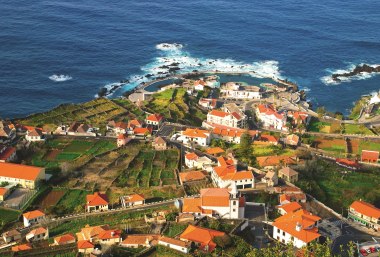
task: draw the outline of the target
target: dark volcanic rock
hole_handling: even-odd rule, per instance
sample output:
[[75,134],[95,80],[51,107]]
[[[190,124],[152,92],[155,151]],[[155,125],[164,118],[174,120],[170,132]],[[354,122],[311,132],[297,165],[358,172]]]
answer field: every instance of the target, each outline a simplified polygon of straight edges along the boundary
[[332,74],[331,76],[333,80],[338,82],[342,81],[338,78],[341,77],[349,77],[357,75],[363,72],[370,73],[379,73],[380,71],[380,66],[374,67],[370,66],[366,64],[362,64],[364,65],[359,65],[354,68],[355,69],[350,72],[344,73],[338,74],[340,73]]

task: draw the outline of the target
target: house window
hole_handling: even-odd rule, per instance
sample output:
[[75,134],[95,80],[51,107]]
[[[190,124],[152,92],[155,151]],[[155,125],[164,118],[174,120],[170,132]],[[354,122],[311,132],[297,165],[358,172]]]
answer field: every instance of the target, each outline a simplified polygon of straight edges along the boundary
[[236,205],[236,201],[233,201],[233,205]]
[[280,229],[277,229],[277,233],[281,234],[280,233]]
[[236,209],[233,209],[233,212],[236,212]]
[[285,236],[285,232],[283,231],[282,235]]

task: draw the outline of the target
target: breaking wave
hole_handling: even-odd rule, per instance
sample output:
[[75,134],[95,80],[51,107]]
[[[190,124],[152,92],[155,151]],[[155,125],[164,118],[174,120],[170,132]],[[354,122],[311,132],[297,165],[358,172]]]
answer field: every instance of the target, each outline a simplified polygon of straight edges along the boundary
[[[195,71],[199,72],[246,73],[259,78],[282,78],[279,69],[279,62],[271,60],[248,63],[241,62],[231,59],[216,59],[197,57],[192,56],[190,53],[183,50],[184,46],[178,43],[162,43],[155,46],[160,51],[160,55],[152,60],[153,61],[141,67],[141,74],[135,74],[126,79],[127,83],[112,83],[104,86],[107,91],[106,96],[112,96],[119,88],[123,92],[128,91],[135,88],[143,83],[157,79],[169,77],[177,73],[187,73]],[[114,90],[107,90],[110,88]]]
[[[359,73],[359,74],[347,77],[341,76],[339,76],[339,81],[334,80],[332,77],[333,74],[345,74],[350,72],[354,70],[356,68],[355,67],[364,65],[364,63],[362,63],[358,65],[354,64],[349,64],[346,69],[335,69],[337,70],[330,69],[326,69],[326,71],[329,75],[324,76],[319,79],[326,85],[338,85],[342,83],[348,83],[354,80],[363,80],[371,78],[379,74],[374,72],[373,73],[363,72]],[[380,66],[378,65],[370,65],[368,66],[375,67]]]
[[60,82],[67,81],[72,79],[72,77],[68,75],[58,75],[54,74],[54,75],[49,76],[49,79],[56,82]]

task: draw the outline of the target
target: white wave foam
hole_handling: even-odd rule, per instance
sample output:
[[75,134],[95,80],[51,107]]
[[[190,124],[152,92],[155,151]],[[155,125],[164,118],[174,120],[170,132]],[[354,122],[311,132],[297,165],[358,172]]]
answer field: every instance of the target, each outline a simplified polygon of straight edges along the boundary
[[49,76],[49,79],[56,82],[60,82],[67,81],[72,79],[72,77],[68,75],[58,75],[54,74],[54,75]]
[[[326,72],[330,74],[329,75],[324,76],[319,79],[326,85],[338,85],[342,83],[348,83],[354,80],[363,80],[371,78],[374,76],[378,75],[378,73],[372,72],[374,73],[362,72],[356,75],[348,77],[343,77],[345,76],[338,77],[340,81],[336,81],[332,79],[332,75],[335,74],[343,74],[348,73],[354,70],[356,68],[355,67],[364,65],[364,63],[361,63],[357,65],[355,64],[349,64],[349,66],[345,69],[340,69],[334,70],[330,69],[326,69]],[[370,65],[367,64],[368,66],[375,67],[379,66],[378,64]]]
[[[176,72],[187,73],[196,70],[200,72],[216,72],[214,71],[229,73],[247,73],[255,77],[282,78],[278,62],[271,60],[249,63],[245,63],[230,59],[215,59],[198,57],[194,57],[189,53],[183,50],[183,45],[178,43],[169,44],[169,43],[156,44],[156,49],[161,50],[161,55],[153,59],[152,61],[141,68],[143,74],[137,74],[133,75],[128,78],[129,83],[127,83],[121,86],[123,91],[126,91],[134,88],[145,82],[160,78],[163,78]],[[110,85],[104,86],[109,90]],[[113,94],[113,92],[109,92],[109,96]]]

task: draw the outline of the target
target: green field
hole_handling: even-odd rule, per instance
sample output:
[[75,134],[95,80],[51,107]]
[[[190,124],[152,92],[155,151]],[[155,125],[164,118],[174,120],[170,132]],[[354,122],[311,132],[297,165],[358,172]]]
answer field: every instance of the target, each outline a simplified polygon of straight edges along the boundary
[[371,203],[380,203],[380,178],[378,174],[375,170],[350,172],[349,174],[342,173],[348,170],[341,167],[332,162],[321,160],[308,162],[305,168],[299,170],[300,174],[300,178],[297,185],[301,187],[305,192],[309,193],[335,210],[340,213],[342,209],[346,210],[349,205],[355,200],[362,199]]
[[329,133],[330,132],[326,130],[330,130],[331,123],[325,122],[320,121],[315,118],[312,118],[308,126],[308,131],[315,132],[325,132]]
[[361,140],[361,141],[359,145],[359,152],[360,154],[362,150],[369,150],[376,151],[380,151],[380,141],[375,142],[371,141],[367,141]]
[[374,133],[363,125],[353,124],[344,124],[344,134],[357,134],[370,135],[374,135]]
[[74,190],[68,190],[58,202],[54,207],[53,210],[57,215],[62,215],[67,214],[84,212],[85,208],[86,200],[86,195],[91,193],[83,190],[72,189]]
[[174,237],[181,233],[186,229],[188,225],[185,223],[181,223],[171,222],[167,229],[164,231],[164,235],[170,237]]
[[253,145],[253,150],[254,156],[258,157],[263,156],[268,156],[277,155],[281,156],[285,155],[290,156],[295,154],[295,151],[291,149],[286,148],[282,149],[281,148],[280,146],[270,145]]
[[199,108],[197,104],[197,99],[193,97],[187,95],[185,88],[176,88],[174,89],[169,89],[162,92],[157,93],[153,94],[152,99],[144,103],[144,108],[148,111],[162,114],[167,120],[192,125],[201,125],[202,121],[206,118],[206,112]]
[[7,223],[14,221],[16,221],[21,214],[20,212],[12,209],[8,209],[0,207],[0,228]]

